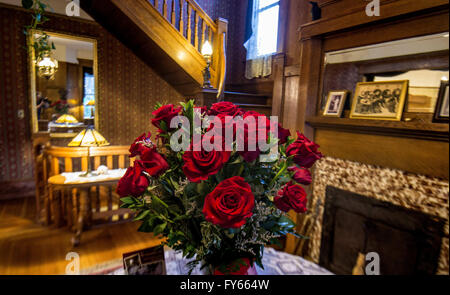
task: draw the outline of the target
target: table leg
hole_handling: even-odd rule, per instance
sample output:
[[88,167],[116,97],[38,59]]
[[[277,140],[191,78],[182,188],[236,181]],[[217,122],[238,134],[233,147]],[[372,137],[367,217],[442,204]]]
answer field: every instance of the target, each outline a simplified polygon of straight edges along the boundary
[[44,222],[46,226],[50,225],[51,221],[51,208],[50,195],[50,191],[52,191],[53,190],[51,186],[50,185],[48,192],[49,193],[44,194],[44,200],[45,220]]
[[76,189],[72,189],[72,196],[71,200],[72,204],[72,210],[70,213],[72,217],[72,224],[71,229],[76,230],[78,213],[77,195],[77,191]]
[[80,244],[81,236],[88,212],[88,194],[86,190],[82,189],[80,189],[80,210],[78,213],[77,223],[76,228],[76,232],[74,236],[72,238],[72,244],[73,246],[77,246]]
[[[51,210],[51,215],[53,215],[54,221],[54,225],[57,227],[59,227],[60,223],[60,213],[58,204],[56,203],[57,199],[56,197],[55,199],[55,190],[52,188],[50,188],[49,193],[49,198]],[[50,217],[51,219],[51,216]]]

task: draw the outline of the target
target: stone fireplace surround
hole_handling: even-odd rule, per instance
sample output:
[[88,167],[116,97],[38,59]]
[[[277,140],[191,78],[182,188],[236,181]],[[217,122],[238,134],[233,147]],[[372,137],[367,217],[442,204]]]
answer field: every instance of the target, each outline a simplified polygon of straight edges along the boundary
[[318,162],[314,171],[313,192],[310,207],[310,211],[318,213],[311,233],[308,254],[314,262],[319,263],[321,243],[322,224],[327,186],[333,186],[340,189],[345,190],[399,206],[445,219],[444,233],[445,237],[442,239],[441,252],[438,264],[437,274],[449,274],[449,181],[408,173],[403,171],[385,168],[344,160],[327,157]]

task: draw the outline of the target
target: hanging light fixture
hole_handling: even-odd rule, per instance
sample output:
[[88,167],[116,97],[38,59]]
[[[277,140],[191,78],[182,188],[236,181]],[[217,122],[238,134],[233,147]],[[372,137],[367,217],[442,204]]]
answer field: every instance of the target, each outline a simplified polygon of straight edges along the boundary
[[38,72],[38,76],[41,77],[48,79],[53,79],[56,72],[57,72],[58,68],[58,62],[56,59],[52,58],[47,54],[37,59],[36,64]]

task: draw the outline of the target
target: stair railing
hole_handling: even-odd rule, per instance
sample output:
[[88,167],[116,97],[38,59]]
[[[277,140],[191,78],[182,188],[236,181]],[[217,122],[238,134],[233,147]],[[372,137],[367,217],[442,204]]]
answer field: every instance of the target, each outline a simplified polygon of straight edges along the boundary
[[195,0],[149,0],[148,2],[179,32],[190,45],[194,47],[199,54],[201,54],[201,48],[205,41],[209,41],[213,48],[213,53],[211,66],[213,74],[214,72],[212,83],[218,90],[218,97],[222,97],[224,89],[224,85],[226,72],[226,50],[228,21],[220,18],[214,22],[210,17],[199,5]]

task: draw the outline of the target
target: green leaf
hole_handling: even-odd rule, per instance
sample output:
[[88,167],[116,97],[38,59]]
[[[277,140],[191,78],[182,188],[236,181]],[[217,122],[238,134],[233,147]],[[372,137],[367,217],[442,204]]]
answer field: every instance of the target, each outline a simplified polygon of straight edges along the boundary
[[127,197],[119,199],[124,203],[127,204],[134,204],[135,202],[133,197]]
[[153,231],[155,235],[157,235],[161,234],[164,230],[166,228],[167,224],[165,221],[164,223],[160,224],[155,227]]
[[295,227],[296,226],[294,222],[285,216],[283,215],[279,218],[278,223],[278,225],[283,228],[286,229],[291,229]]
[[31,9],[32,5],[33,7],[33,3],[34,1],[32,0],[22,0],[22,7],[26,9]]
[[136,221],[144,219],[150,212],[150,210],[143,210],[145,211],[141,211],[134,219],[134,221]]
[[165,121],[160,121],[160,129],[165,132],[167,132],[168,128],[167,130],[168,127]]

